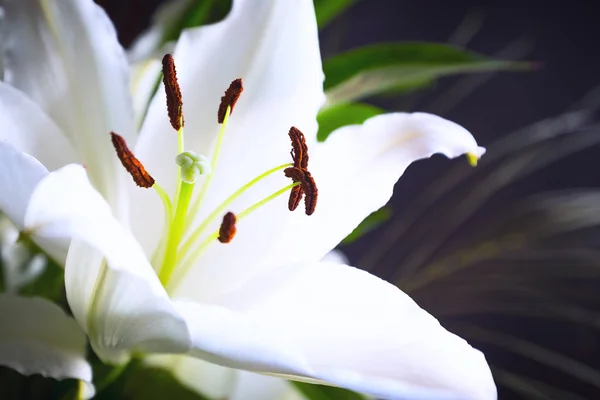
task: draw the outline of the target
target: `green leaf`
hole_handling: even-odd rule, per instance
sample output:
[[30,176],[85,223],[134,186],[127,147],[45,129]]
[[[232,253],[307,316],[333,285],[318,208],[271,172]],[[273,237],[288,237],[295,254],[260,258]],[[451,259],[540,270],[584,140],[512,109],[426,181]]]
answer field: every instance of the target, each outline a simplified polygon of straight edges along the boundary
[[50,259],[48,259],[44,270],[40,276],[20,289],[20,294],[26,296],[38,296],[61,305],[66,305],[66,297],[64,289],[64,269]]
[[231,8],[232,0],[204,0],[202,1],[191,1],[184,7],[179,10],[170,23],[166,27],[162,42],[163,44],[178,39],[183,29],[199,26],[219,21],[225,17]]
[[319,141],[325,141],[331,132],[343,126],[362,123],[369,118],[384,112],[384,110],[374,106],[362,103],[347,103],[345,104],[341,104],[324,109],[318,114],[317,119],[319,126],[317,137]]
[[314,0],[315,11],[318,25],[319,29],[321,29],[334,19],[338,15],[344,11],[358,0]]
[[311,384],[300,382],[291,382],[304,396],[310,400],[363,400],[367,399],[363,395],[344,389],[335,387]]
[[0,366],[0,386],[3,400],[19,400],[23,399],[36,400],[47,400],[51,399],[70,400],[75,400],[79,398],[79,381],[74,379],[55,380],[57,379],[43,377],[38,374],[28,376],[24,376],[9,368]]
[[324,63],[324,71],[326,76],[325,87],[329,105],[353,101],[357,99],[392,91],[402,93],[432,84],[436,79],[446,75],[507,69],[529,69],[531,64],[520,62],[493,60],[469,51],[445,44],[418,42],[402,42],[371,45],[349,51],[333,57]]
[[[159,368],[146,366],[138,360],[134,360],[124,367],[116,367],[117,369],[124,368],[118,378],[105,387],[100,383],[97,395],[95,397],[96,400],[158,400],[167,399],[190,400],[207,400],[207,398],[192,390],[185,387],[178,382],[170,372]],[[95,374],[99,368],[96,364]],[[105,369],[105,365],[101,368]]]
[[382,207],[382,208],[372,213],[361,222],[342,242],[344,244],[348,244],[353,242],[378,226],[391,218],[392,214],[391,208],[386,207]]

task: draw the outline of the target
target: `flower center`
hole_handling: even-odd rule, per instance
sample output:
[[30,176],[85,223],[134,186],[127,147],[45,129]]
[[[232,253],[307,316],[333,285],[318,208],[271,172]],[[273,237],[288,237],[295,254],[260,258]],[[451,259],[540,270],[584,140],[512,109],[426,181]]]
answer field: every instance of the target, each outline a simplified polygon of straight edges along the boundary
[[[167,100],[168,113],[171,124],[178,134],[178,155],[174,158],[178,168],[177,186],[173,198],[154,180],[128,148],[123,138],[111,131],[113,144],[119,158],[138,186],[145,188],[153,187],[161,199],[165,210],[165,222],[162,236],[151,260],[157,271],[160,281],[167,290],[173,291],[210,245],[215,242],[228,243],[234,239],[237,223],[257,209],[283,194],[290,192],[289,210],[293,211],[305,195],[306,214],[311,215],[315,209],[317,197],[317,189],[313,178],[306,168],[308,163],[308,151],[303,134],[297,128],[291,128],[289,134],[292,144],[292,157],[294,162],[276,166],[253,178],[229,196],[209,214],[198,226],[194,227],[191,223],[198,214],[211,183],[220,153],[228,122],[237,101],[243,90],[242,79],[234,80],[223,96],[218,111],[218,121],[221,125],[211,160],[204,156],[184,148],[184,124],[182,96],[177,80],[174,62],[171,55],[166,55],[163,59],[163,79]],[[272,193],[256,203],[236,214],[227,209],[235,200],[262,180],[279,171],[285,171],[285,175],[294,182]],[[222,218],[220,229],[208,235],[206,231],[218,218]],[[206,176],[202,185],[195,185],[200,176]]]

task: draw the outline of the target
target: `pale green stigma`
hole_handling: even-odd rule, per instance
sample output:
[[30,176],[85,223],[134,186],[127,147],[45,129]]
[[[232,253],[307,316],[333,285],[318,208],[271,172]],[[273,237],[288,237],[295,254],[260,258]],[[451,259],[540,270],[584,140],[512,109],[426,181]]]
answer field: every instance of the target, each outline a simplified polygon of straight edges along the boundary
[[206,156],[190,151],[184,151],[176,156],[176,163],[181,169],[181,178],[183,182],[191,184],[196,182],[200,175],[208,175],[211,170],[211,165],[209,160]]

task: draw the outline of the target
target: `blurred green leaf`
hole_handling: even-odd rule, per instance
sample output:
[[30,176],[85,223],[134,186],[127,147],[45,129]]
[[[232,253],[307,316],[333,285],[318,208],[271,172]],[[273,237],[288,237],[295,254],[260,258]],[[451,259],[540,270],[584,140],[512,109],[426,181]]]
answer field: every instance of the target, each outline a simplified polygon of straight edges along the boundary
[[319,29],[321,29],[334,19],[338,15],[344,11],[358,0],[314,0],[315,11],[318,25]]
[[61,305],[66,305],[66,300],[64,288],[64,270],[53,261],[48,258],[44,271],[39,277],[20,289],[20,294],[26,296],[38,296],[46,299]]
[[520,62],[493,60],[469,51],[445,44],[418,42],[403,42],[371,45],[349,51],[333,57],[324,63],[325,85],[329,105],[347,102],[373,95],[392,91],[402,93],[432,84],[434,80],[446,75],[473,72],[491,71],[505,69],[529,69],[531,64]]
[[74,400],[78,399],[79,389],[79,381],[74,379],[58,380],[51,378],[46,378],[39,375],[24,376],[9,368],[0,366],[0,382],[1,394],[0,398],[4,400],[20,400],[24,399],[35,400],[47,400],[51,399],[70,400]]
[[[207,400],[207,398],[181,385],[173,376],[170,372],[159,368],[145,366],[138,360],[134,360],[127,365],[120,375],[108,385],[99,390],[94,399],[99,400],[161,400],[165,399],[190,400]],[[99,366],[95,366],[95,373]],[[101,383],[103,378],[99,378]]]
[[365,397],[357,393],[344,389],[335,387],[311,384],[302,382],[291,382],[304,396],[310,400],[365,400]]
[[361,222],[342,242],[344,244],[349,244],[353,242],[365,234],[371,231],[384,222],[390,219],[392,215],[392,209],[387,207],[382,207],[382,208],[372,213]]
[[232,0],[204,0],[202,1],[190,1],[177,11],[170,22],[165,28],[162,43],[166,43],[170,41],[177,40],[183,29],[199,26],[215,22],[224,18],[231,8]]
[[384,112],[384,110],[368,104],[360,103],[347,103],[345,104],[341,104],[324,109],[318,114],[317,119],[319,126],[317,137],[319,141],[325,141],[331,132],[343,126],[362,123],[369,118]]

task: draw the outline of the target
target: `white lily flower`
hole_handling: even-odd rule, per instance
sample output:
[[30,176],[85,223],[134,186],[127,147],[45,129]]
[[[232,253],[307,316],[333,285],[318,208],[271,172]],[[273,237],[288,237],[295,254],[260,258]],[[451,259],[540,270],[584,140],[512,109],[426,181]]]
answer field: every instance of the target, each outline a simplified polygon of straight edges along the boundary
[[74,320],[68,316],[56,305],[44,299],[23,297],[9,294],[0,294],[0,361],[0,365],[8,367],[24,375],[38,374],[60,380],[65,379],[79,379],[83,384],[81,391],[82,397],[89,398],[93,396],[95,390],[92,384],[92,370],[85,358],[86,344],[85,334]]
[[[106,361],[121,362],[133,353],[181,353],[224,366],[312,382],[326,382],[384,398],[434,398],[495,399],[496,389],[484,356],[460,338],[448,332],[398,288],[363,271],[345,265],[318,261],[341,241],[362,219],[389,201],[394,184],[412,162],[439,152],[451,158],[467,153],[480,156],[484,151],[464,128],[434,115],[396,113],[374,117],[362,125],[340,128],[324,143],[316,143],[316,115],[324,100],[316,23],[312,1],[237,0],[225,22],[184,32],[174,51],[185,106],[185,147],[182,129],[175,135],[166,115],[162,88],[154,98],[137,141],[131,133],[134,119],[126,89],[124,56],[102,11],[88,0],[5,0],[11,50],[6,57],[8,84],[0,84],[0,136],[53,169],[74,159],[84,162],[86,169],[72,164],[50,173],[32,157],[0,144],[0,208],[40,246],[58,257],[65,240],[73,239],[64,271],[67,295],[74,316],[87,333],[97,354]],[[318,205],[312,216],[289,212],[283,196],[293,187],[280,170],[289,166],[289,127],[295,125],[305,132],[310,156],[310,170],[318,185]],[[131,196],[123,188],[112,149],[108,149],[110,131],[121,133],[154,179],[158,194],[129,185]],[[229,120],[232,105],[225,110],[225,123],[218,126],[215,115],[220,96],[231,80],[242,77],[246,87]],[[220,219],[229,210],[237,211],[237,224],[231,219],[225,236],[231,239],[236,224],[238,233],[230,244],[218,244]],[[130,201],[132,234],[112,216],[122,217],[123,198]],[[208,159],[193,153],[178,157],[185,181],[180,180],[175,158],[183,149],[209,155]],[[302,182],[310,203],[316,200],[315,189]],[[121,153],[126,151],[118,136],[113,136]],[[192,176],[189,163],[205,176]]]

